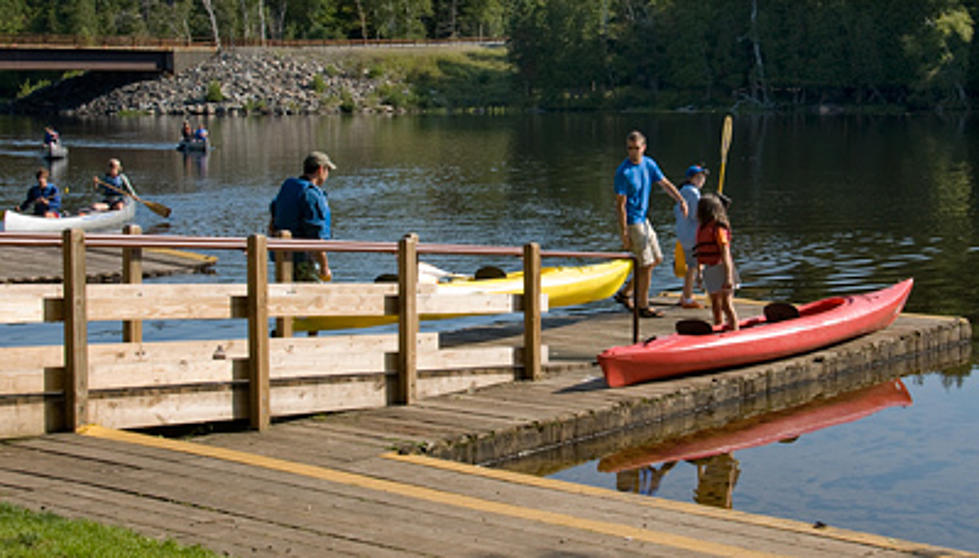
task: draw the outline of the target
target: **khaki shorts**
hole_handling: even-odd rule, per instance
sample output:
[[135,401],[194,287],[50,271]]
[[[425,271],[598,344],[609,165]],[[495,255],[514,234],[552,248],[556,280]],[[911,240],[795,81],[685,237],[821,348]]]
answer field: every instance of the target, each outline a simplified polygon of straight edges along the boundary
[[656,233],[648,220],[638,223],[628,225],[627,229],[630,240],[631,250],[637,257],[639,266],[644,267],[658,264],[663,260],[663,256]]

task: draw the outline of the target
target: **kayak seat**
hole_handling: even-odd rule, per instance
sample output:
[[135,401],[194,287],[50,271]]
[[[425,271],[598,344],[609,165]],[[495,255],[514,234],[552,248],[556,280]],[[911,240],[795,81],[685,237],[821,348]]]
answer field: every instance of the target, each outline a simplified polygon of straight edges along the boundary
[[494,266],[482,266],[474,273],[474,278],[478,280],[483,279],[488,279],[505,278],[507,274],[501,268]]
[[782,302],[774,302],[766,305],[763,310],[767,323],[773,323],[801,317],[799,311],[793,304]]
[[714,328],[709,322],[698,319],[685,319],[676,322],[675,327],[676,332],[681,335],[708,335],[714,333]]

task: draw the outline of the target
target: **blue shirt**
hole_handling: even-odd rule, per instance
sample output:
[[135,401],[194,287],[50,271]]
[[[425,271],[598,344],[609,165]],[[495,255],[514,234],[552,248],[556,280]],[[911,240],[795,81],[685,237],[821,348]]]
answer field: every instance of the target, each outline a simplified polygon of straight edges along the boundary
[[[58,188],[53,183],[49,183],[42,189],[39,185],[35,185],[30,188],[27,194],[27,199],[18,207],[21,211],[25,210],[29,205],[34,204],[33,211],[35,215],[43,215],[47,212],[58,212],[61,206],[60,193]],[[35,201],[42,197],[47,198],[47,203]]]
[[277,195],[270,205],[274,229],[279,230],[289,230],[295,238],[320,239],[327,240],[332,238],[331,215],[326,193],[310,181],[300,178],[289,178],[283,182]]
[[676,232],[678,240],[685,249],[692,251],[696,243],[696,238],[698,226],[697,213],[697,208],[701,195],[701,190],[690,182],[681,186],[679,190],[680,194],[687,204],[688,213],[685,218],[678,202],[673,208],[676,221]]
[[644,156],[639,164],[634,164],[627,157],[615,172],[614,186],[616,195],[626,195],[626,218],[627,224],[642,223],[646,218],[652,184],[658,182],[665,177],[656,162],[648,156]]
[[103,175],[100,180],[116,187],[119,191],[114,190],[103,185],[99,184],[98,188],[105,201],[110,202],[114,202],[124,198],[126,192],[134,193],[132,188],[129,183],[128,178],[122,173],[114,177],[107,174]]

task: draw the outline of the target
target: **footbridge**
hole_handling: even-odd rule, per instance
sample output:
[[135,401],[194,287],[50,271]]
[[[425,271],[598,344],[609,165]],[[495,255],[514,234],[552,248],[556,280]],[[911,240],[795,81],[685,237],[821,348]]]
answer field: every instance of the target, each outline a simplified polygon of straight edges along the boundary
[[151,41],[122,38],[112,41],[103,41],[98,43],[86,42],[77,37],[50,36],[12,37],[0,37],[0,70],[69,71],[73,70],[90,71],[168,73],[175,73],[201,62],[215,53],[217,49],[213,44],[170,41]]

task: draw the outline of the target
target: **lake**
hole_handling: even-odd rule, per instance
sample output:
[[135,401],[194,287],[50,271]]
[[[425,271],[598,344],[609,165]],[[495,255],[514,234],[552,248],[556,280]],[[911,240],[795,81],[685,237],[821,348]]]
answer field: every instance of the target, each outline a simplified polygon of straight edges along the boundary
[[[635,127],[648,135],[649,151],[675,183],[689,164],[703,163],[714,171],[705,190],[716,189],[721,115],[659,115],[544,114],[496,116],[355,116],[211,119],[207,123],[216,150],[204,157],[175,152],[181,119],[142,117],[53,121],[71,151],[67,160],[53,164],[54,183],[69,188],[65,204],[70,208],[92,201],[91,177],[102,172],[108,157],[118,157],[141,195],[175,209],[169,223],[141,207],[136,220],[146,231],[171,234],[241,236],[266,230],[268,204],[284,177],[298,174],[303,156],[312,148],[326,149],[338,166],[327,183],[337,239],[395,241],[408,232],[417,232],[422,242],[518,245],[535,240],[546,249],[617,250],[611,175],[625,155],[624,136]],[[910,276],[916,280],[907,311],[979,318],[979,221],[976,196],[979,120],[962,116],[737,116],[724,190],[733,199],[734,257],[743,281],[739,296],[800,301],[879,288]],[[797,441],[734,452],[739,474],[731,498],[734,508],[979,551],[979,478],[973,472],[979,461],[977,383],[974,365],[949,370],[926,370],[905,379],[913,405],[887,408],[862,420],[804,435]],[[43,120],[3,116],[0,120],[0,202],[6,208],[22,199],[37,167]],[[244,325],[230,322],[180,324],[149,322],[145,328],[146,340],[244,335]],[[366,280],[396,267],[393,256],[336,254],[330,258],[337,280]],[[696,466],[682,461],[661,477],[655,496],[691,501],[696,483]],[[48,326],[0,326],[0,345],[58,342],[58,331]],[[649,212],[667,253],[674,243],[671,201],[656,191]],[[594,461],[551,474],[556,477],[615,489],[617,475],[599,472]],[[215,276],[193,277],[193,281],[242,282],[245,262],[239,254],[220,253]],[[519,262],[456,256],[433,258],[432,264],[469,273],[487,262],[512,270]],[[666,264],[653,271],[653,290],[678,289],[679,283]],[[93,342],[118,340],[118,324],[96,324],[90,329]],[[614,309],[612,301],[601,301],[570,312],[593,312]],[[187,276],[159,280],[185,282]]]

